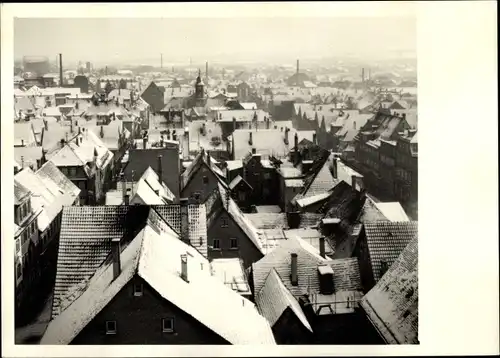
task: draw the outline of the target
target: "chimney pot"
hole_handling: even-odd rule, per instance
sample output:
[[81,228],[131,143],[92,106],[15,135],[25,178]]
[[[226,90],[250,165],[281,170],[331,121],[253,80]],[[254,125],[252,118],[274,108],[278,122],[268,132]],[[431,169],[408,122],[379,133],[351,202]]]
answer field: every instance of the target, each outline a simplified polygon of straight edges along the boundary
[[111,243],[112,249],[113,274],[113,278],[114,280],[120,275],[121,271],[121,259],[120,257],[121,253],[120,242],[120,238],[113,238]]
[[356,175],[353,175],[351,176],[352,180],[352,184],[351,184],[353,192],[354,191],[356,191],[357,177]]
[[332,166],[333,176],[336,180],[338,177],[338,169],[337,158],[334,157],[332,160]]
[[291,283],[293,286],[297,286],[298,284],[298,279],[297,260],[297,253],[291,253],[291,275],[290,280],[291,278]]

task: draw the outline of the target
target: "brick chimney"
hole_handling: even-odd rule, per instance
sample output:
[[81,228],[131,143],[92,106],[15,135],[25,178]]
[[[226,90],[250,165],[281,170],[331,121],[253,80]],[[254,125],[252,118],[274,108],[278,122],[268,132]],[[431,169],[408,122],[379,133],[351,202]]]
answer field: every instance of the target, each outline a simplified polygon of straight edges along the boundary
[[180,205],[181,233],[181,240],[188,244],[190,243],[189,236],[189,214],[188,210],[189,200],[188,198],[181,198],[180,201]]
[[143,140],[143,149],[146,149],[148,140],[146,135],[145,137],[144,135]]
[[317,142],[317,134],[315,133],[313,133],[313,144],[315,144],[316,146]]
[[339,178],[338,177],[338,167],[337,158],[334,157],[332,160],[332,174],[335,179]]
[[157,160],[157,167],[159,182],[162,183],[162,173],[163,175],[162,168],[162,155],[158,155]]
[[211,158],[210,153],[207,149],[206,161],[209,168],[211,167]]
[[298,266],[297,262],[298,260],[297,253],[291,253],[291,274],[290,278],[292,286],[297,286],[298,284],[298,270],[297,266]]
[[289,229],[297,229],[300,225],[301,218],[300,213],[301,212],[295,211],[288,211],[287,214],[286,212],[287,222]]
[[351,176],[352,180],[352,184],[351,184],[353,192],[354,191],[356,191],[357,177],[356,175],[353,175]]
[[298,136],[297,131],[294,136],[294,147],[295,151],[298,151]]
[[117,279],[119,276],[121,272],[121,257],[120,259],[121,251],[120,238],[113,238],[111,242],[112,257],[113,271],[113,280]]
[[249,145],[253,145],[253,139],[252,134],[253,136],[252,132],[249,132],[249,139],[248,143]]
[[287,126],[285,129],[284,141],[285,145],[288,145],[289,143],[288,132],[289,134],[289,129]]

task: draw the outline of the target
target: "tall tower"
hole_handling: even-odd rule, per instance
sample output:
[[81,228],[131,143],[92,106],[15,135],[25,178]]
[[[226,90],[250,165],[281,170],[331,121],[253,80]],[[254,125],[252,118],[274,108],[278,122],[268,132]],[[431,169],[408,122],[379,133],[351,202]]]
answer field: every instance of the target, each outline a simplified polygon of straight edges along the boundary
[[199,107],[204,106],[204,84],[201,78],[201,70],[199,70],[198,77],[196,78],[195,89],[195,98],[196,106]]
[[206,75],[205,73],[206,77],[205,75],[206,79],[205,82],[207,82],[206,84],[208,85],[208,80],[209,76],[208,69],[208,60],[206,63]]

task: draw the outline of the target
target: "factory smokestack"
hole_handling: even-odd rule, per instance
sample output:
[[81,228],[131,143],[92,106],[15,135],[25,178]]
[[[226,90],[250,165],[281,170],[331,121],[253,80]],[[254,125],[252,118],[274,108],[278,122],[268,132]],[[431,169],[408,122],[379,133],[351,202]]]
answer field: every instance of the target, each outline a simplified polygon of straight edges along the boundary
[[62,55],[60,52],[59,57],[59,64],[60,80],[60,87],[63,87],[63,74],[62,59]]

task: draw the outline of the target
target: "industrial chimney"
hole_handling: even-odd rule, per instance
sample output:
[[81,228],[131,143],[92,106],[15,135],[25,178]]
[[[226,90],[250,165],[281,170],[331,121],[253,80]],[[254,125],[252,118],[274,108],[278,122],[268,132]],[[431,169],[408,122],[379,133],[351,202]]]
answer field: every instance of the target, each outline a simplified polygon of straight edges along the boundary
[[63,87],[63,74],[62,59],[62,55],[60,52],[59,57],[59,64],[60,80],[60,87]]

